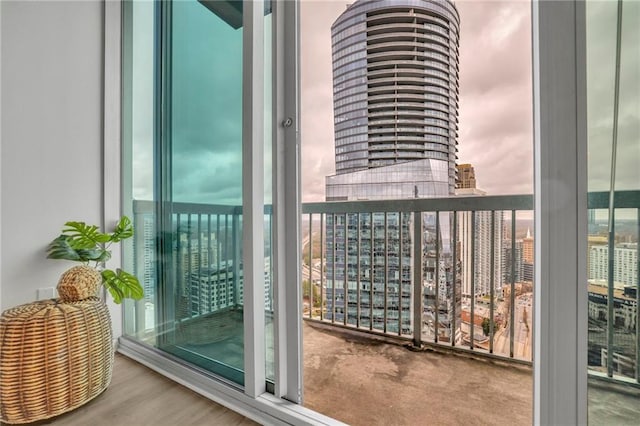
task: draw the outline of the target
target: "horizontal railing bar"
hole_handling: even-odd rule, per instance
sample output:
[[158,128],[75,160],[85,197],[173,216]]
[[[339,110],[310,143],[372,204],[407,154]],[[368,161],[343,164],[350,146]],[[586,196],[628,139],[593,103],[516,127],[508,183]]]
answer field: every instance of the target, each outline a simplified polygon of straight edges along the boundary
[[[241,214],[241,206],[234,206],[211,204],[188,203],[174,202],[167,202],[166,205],[171,207],[171,212],[177,214],[218,214],[222,215],[227,214],[232,215],[237,214]],[[157,203],[152,201],[144,200],[133,200],[133,209],[134,213],[148,213],[153,212]]]
[[[167,202],[166,205],[171,207],[171,212],[175,214],[192,214],[213,215],[217,214],[222,215],[242,215],[242,206],[236,206],[213,204],[190,203],[174,202]],[[155,202],[147,200],[133,200],[133,213],[149,213],[153,212],[156,204]],[[272,205],[264,205],[264,214],[271,215],[273,211]]]
[[[629,190],[627,191],[616,191],[614,198],[614,208],[640,208],[640,190]],[[609,209],[609,191],[605,192],[588,192],[588,209]]]
[[[529,194],[517,195],[427,198],[402,199],[398,200],[372,200],[350,201],[315,202],[302,204],[302,212],[306,214],[311,213],[359,213],[411,211],[476,211],[499,210],[533,210],[533,195]],[[173,212],[183,214],[242,214],[242,206],[174,202],[170,204]],[[640,191],[636,190],[615,192],[614,208],[640,208]],[[609,192],[589,192],[588,197],[588,209],[608,209]],[[133,200],[133,213],[153,212],[156,203],[148,200]],[[273,208],[269,205],[265,205],[265,214],[271,214]]]
[[410,212],[463,211],[506,210],[533,210],[533,195],[509,195],[507,196],[485,196],[463,197],[423,198],[419,198],[392,200],[376,200],[342,201],[302,203],[302,213],[359,213]]

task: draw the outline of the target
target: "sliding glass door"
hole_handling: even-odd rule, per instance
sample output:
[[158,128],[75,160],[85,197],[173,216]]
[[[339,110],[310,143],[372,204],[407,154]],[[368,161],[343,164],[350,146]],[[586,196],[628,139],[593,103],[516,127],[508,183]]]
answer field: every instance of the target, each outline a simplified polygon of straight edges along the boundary
[[[256,74],[256,61],[245,61],[263,53],[247,45],[246,20],[242,1],[189,0],[160,2],[125,2],[124,7],[124,133],[125,185],[125,209],[133,217],[137,232],[131,252],[136,273],[144,283],[145,299],[125,306],[125,334],[237,385],[245,385],[246,310],[265,324],[261,357],[267,361],[266,376],[273,379],[273,304],[271,254],[271,160],[270,125],[258,136],[242,131],[249,113],[254,121],[270,120],[271,81],[264,77],[260,96],[252,96],[251,76]],[[270,10],[268,2],[259,18],[264,28],[257,40],[270,40]],[[256,162],[261,164],[259,187],[247,178],[246,169],[255,169]],[[260,256],[247,256],[254,246],[259,248]],[[256,294],[261,300],[258,311],[254,310]],[[252,148],[255,143],[263,147],[258,153]],[[250,113],[257,109],[263,113],[258,117]],[[251,219],[251,236],[245,235]],[[248,257],[253,261],[249,269],[245,262]],[[252,299],[246,304],[247,293]]]
[[640,318],[638,314],[640,291],[638,244],[640,233],[640,89],[640,3],[627,0],[609,1],[586,1],[587,96],[588,118],[588,175],[589,193],[587,261],[588,269],[588,360],[589,376],[588,403],[590,424],[635,424],[640,413],[638,406],[638,388],[640,381]]

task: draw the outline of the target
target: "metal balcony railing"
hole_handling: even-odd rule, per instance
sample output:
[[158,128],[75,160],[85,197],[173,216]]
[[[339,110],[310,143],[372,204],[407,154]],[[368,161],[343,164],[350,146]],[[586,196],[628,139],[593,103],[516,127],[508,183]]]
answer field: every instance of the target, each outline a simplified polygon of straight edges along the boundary
[[[429,343],[458,347],[526,362],[531,362],[532,320],[532,277],[521,277],[521,263],[504,257],[516,252],[516,214],[523,212],[532,218],[533,196],[493,196],[320,203],[303,204],[304,221],[308,226],[303,243],[304,263],[303,273],[304,313],[305,319],[392,336],[410,341],[419,346]],[[510,268],[503,272],[502,263]]]
[[[522,238],[524,226],[532,226],[533,195],[517,195],[343,202],[303,203],[302,231],[304,319],[402,339],[417,345],[440,345],[530,364],[534,319],[532,239]],[[134,201],[134,270],[145,286],[145,303],[155,307],[162,302],[174,305],[165,321],[191,319],[243,306],[243,279],[241,255],[242,207],[166,202],[162,207],[150,201]],[[589,358],[590,373],[640,383],[640,316],[636,314],[640,299],[638,239],[640,232],[640,191],[619,191],[615,193],[613,229],[606,233],[601,229],[609,207],[609,193],[589,193]],[[265,312],[273,312],[270,257],[265,254]],[[272,221],[270,206],[265,208],[265,225],[269,233]],[[169,282],[172,292],[165,292]]]
[[[317,203],[303,204],[305,229],[303,283],[305,319],[404,339],[417,345],[436,344],[527,362],[532,361],[531,342],[533,335],[533,259],[522,259],[533,246],[533,240],[513,238],[521,216],[532,218],[533,196],[528,196],[480,197]],[[603,240],[609,248],[605,263],[627,271],[628,283],[618,283],[614,276],[620,271],[606,272],[604,283],[597,287],[598,271],[594,271],[594,253],[589,254],[590,269],[589,300],[589,364],[591,373],[640,382],[638,367],[640,363],[640,319],[636,312],[640,301],[640,282],[638,275],[637,241],[640,234],[640,191],[620,191],[615,194],[614,211],[635,217],[633,224],[622,222],[627,234],[619,236],[614,228]],[[609,207],[608,193],[590,193],[588,200],[590,224],[590,252],[598,242],[597,216]],[[636,256],[626,253],[624,258],[616,252],[617,240],[634,240],[624,246]],[[314,252],[310,249],[315,243],[319,248]]]

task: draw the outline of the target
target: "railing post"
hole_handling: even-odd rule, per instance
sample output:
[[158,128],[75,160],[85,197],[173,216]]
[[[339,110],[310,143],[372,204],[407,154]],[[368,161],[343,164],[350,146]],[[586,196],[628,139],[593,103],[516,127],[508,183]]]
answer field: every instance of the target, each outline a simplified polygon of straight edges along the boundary
[[413,276],[413,308],[414,312],[413,319],[413,341],[415,347],[422,347],[422,313],[423,309],[422,304],[423,300],[422,293],[423,271],[422,252],[423,227],[422,212],[416,210],[413,215],[414,217],[414,228],[413,255],[414,259],[413,266],[414,271]]
[[[239,292],[240,278],[239,265],[241,257],[240,252],[240,240],[239,242],[240,234],[240,213],[235,213],[232,218],[232,234],[233,256],[233,291],[234,307],[238,307],[240,304]],[[228,262],[226,266],[228,272]]]
[[325,276],[326,271],[324,267],[325,254],[324,247],[324,226],[325,214],[320,212],[320,320],[324,320],[325,288],[326,283]]
[[388,310],[388,304],[389,282],[388,257],[389,246],[388,245],[388,213],[384,211],[384,278],[383,282],[384,294],[384,300],[383,304],[384,308],[383,315],[383,332],[387,334]]
[[472,351],[474,349],[475,329],[475,291],[476,293],[475,284],[476,249],[477,250],[475,239],[476,235],[476,223],[475,219],[476,215],[476,211],[471,211],[470,214],[470,229],[471,237],[470,239],[471,253],[469,257],[470,267],[470,278],[471,282],[470,295],[470,319],[469,346]]
[[[311,212],[308,216],[309,220],[308,241],[309,252],[308,261],[308,269],[309,273],[308,275],[309,279],[308,283],[309,289],[309,318],[312,318],[313,306],[314,301],[313,294],[314,290],[313,277],[313,234],[312,223],[313,217]],[[304,288],[303,291],[304,294]]]
[[349,294],[348,289],[348,229],[349,226],[348,221],[348,215],[349,214],[345,213],[343,219],[344,232],[343,233],[343,253],[344,258],[343,277],[343,281],[342,285],[343,291],[343,325],[347,326],[348,322],[348,298]]
[[435,214],[436,221],[435,252],[435,263],[434,267],[435,275],[434,307],[434,342],[437,343],[438,342],[439,320],[439,294],[440,282],[439,277],[440,267],[440,244],[441,240],[440,219],[440,211],[436,211]]
[[456,308],[457,302],[457,294],[456,290],[457,286],[457,257],[458,227],[457,220],[458,212],[454,210],[452,213],[453,214],[452,247],[452,291],[451,290],[452,298],[452,311],[450,323],[450,337],[451,345],[455,347],[457,334],[457,323],[458,325]]
[[398,286],[397,301],[398,323],[398,335],[401,336],[402,334],[402,323],[403,301],[403,241],[402,243],[403,237],[403,225],[403,213],[398,211],[398,262],[397,266],[398,270]]
[[356,267],[357,271],[356,282],[357,290],[356,321],[356,327],[359,328],[360,327],[361,307],[361,293],[360,295],[361,287],[361,261],[360,257],[361,253],[361,236],[360,217],[360,213],[356,213],[357,220],[356,229]]
[[337,267],[336,254],[337,254],[336,245],[337,238],[336,237],[336,225],[337,215],[333,213],[332,218],[332,261],[333,265],[332,270],[332,291],[331,314],[331,322],[335,324],[336,306],[336,271]]
[[[607,332],[606,336],[607,344],[607,373],[608,377],[613,377],[614,333],[615,312],[614,311],[614,299],[615,261],[615,209],[610,209],[609,214],[608,253],[608,266],[607,289]],[[613,194],[611,196],[613,199]]]
[[[636,260],[637,264],[636,271],[637,269],[636,297],[636,306],[635,339],[636,346],[635,369],[635,379],[637,383],[640,383],[640,255],[636,255],[637,259]],[[637,226],[638,224],[637,235],[640,240],[640,207],[635,211],[637,211]],[[638,247],[640,250],[640,245]]]
[[495,312],[494,314],[495,304],[495,236],[495,211],[491,211],[491,247],[490,260],[491,264],[490,269],[490,302],[489,325],[489,331],[490,341],[489,352],[493,354],[494,350],[495,326],[494,322]]
[[511,216],[511,272],[510,295],[510,317],[509,321],[510,331],[509,337],[510,337],[509,347],[510,357],[514,358],[515,322],[515,305],[516,301],[515,296],[516,256],[516,211],[512,209]]
[[375,228],[374,223],[374,215],[372,212],[369,214],[370,224],[370,266],[369,289],[369,330],[373,330],[374,304],[374,270],[375,272],[374,263],[374,232]]

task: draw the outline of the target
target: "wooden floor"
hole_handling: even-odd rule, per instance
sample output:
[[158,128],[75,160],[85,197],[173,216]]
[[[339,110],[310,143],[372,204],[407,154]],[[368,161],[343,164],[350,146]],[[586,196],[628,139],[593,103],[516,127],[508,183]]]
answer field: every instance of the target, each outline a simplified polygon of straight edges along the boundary
[[126,425],[136,426],[151,425],[158,426],[171,425],[188,426],[211,425],[255,425],[256,423],[218,404],[207,399],[184,387],[121,355],[116,355],[112,382],[106,391],[87,404],[73,411],[51,419],[34,423],[30,425],[43,425],[50,424],[57,425],[100,426]]

